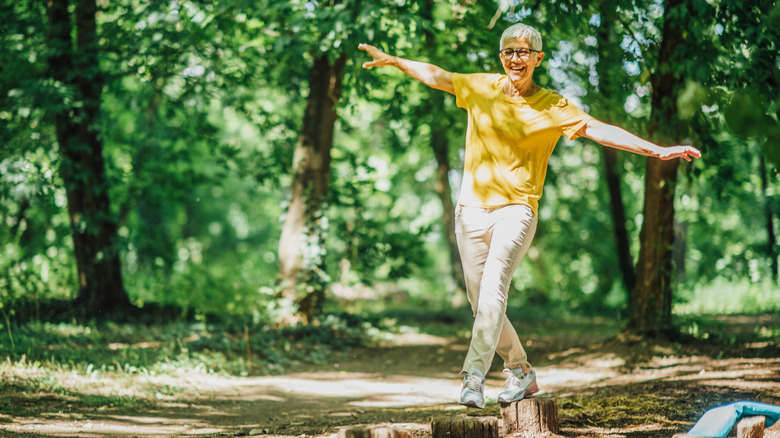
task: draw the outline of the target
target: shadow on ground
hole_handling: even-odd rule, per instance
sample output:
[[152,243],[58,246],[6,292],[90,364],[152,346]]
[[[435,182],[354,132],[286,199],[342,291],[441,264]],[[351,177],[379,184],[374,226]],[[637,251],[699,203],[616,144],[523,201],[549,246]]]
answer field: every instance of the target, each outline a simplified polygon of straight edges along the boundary
[[[458,372],[468,344],[464,338],[418,334],[400,337],[382,345],[356,349],[324,366],[300,366],[282,375],[267,377],[233,377],[217,375],[185,375],[172,377],[172,385],[185,389],[172,395],[161,394],[154,400],[124,401],[120,398],[70,392],[44,393],[19,382],[4,385],[0,394],[5,402],[0,419],[0,433],[4,436],[29,437],[184,436],[335,436],[339,428],[354,425],[392,424],[410,431],[416,436],[429,436],[432,418],[462,414],[467,410],[454,403],[459,389]],[[639,438],[666,437],[688,430],[707,409],[743,399],[780,404],[780,345],[776,342],[747,344],[648,342],[607,331],[565,335],[534,334],[524,340],[544,391],[557,397],[562,434],[573,437],[612,437]],[[499,415],[495,399],[504,378],[497,370],[488,376],[488,408],[478,415]],[[501,370],[500,359],[496,359],[493,369]],[[146,384],[140,380],[129,384]]]

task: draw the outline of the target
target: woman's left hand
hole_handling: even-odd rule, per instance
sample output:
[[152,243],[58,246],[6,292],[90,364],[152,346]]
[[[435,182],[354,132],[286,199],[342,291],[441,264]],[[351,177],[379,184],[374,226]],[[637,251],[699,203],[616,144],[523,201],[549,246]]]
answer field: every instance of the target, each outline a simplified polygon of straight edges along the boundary
[[697,149],[691,146],[685,145],[679,146],[674,146],[662,148],[662,149],[658,154],[658,158],[662,160],[669,160],[679,158],[683,158],[690,162],[692,158],[701,158],[701,152]]

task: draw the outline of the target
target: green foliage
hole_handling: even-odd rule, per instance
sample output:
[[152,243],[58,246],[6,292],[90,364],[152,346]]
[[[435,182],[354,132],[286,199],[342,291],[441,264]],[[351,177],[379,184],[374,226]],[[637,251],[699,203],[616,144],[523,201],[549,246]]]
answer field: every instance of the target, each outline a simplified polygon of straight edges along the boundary
[[678,302],[675,306],[675,313],[681,315],[714,314],[760,314],[780,311],[780,300],[776,295],[776,291],[771,281],[751,281],[746,279],[728,280],[723,277],[719,277],[709,283],[704,283],[693,286],[689,289],[683,289],[678,294]]
[[780,168],[780,149],[777,145],[780,138],[780,119],[778,112],[780,101],[778,97],[777,88],[780,83],[779,62],[777,42],[780,37],[780,29],[777,24],[780,13],[780,4],[772,0],[765,0],[748,4],[732,1],[726,2],[718,8],[717,13],[719,37],[723,49],[723,53],[716,71],[721,83],[735,91],[725,108],[725,119],[728,126],[732,131],[743,137],[757,137],[763,144],[763,150],[767,157],[774,163],[776,168]]
[[[452,283],[440,219],[442,209],[434,191],[436,163],[429,149],[434,121],[447,126],[453,186],[457,196],[466,119],[449,94],[435,107],[429,90],[392,69],[360,69],[366,55],[356,49],[358,42],[369,42],[401,56],[429,61],[458,72],[501,71],[494,49],[508,18],[520,18],[543,31],[546,57],[537,79],[541,85],[558,90],[590,112],[644,136],[648,126],[650,83],[664,10],[657,2],[461,2],[457,1],[309,2],[182,1],[165,3],[124,0],[106,3],[99,13],[100,57],[94,72],[105,78],[98,129],[104,145],[112,203],[118,221],[125,284],[133,302],[142,307],[152,303],[180,306],[182,314],[233,314],[264,320],[280,313],[274,293],[280,224],[285,212],[294,147],[301,126],[311,61],[320,53],[348,58],[331,165],[331,190],[323,217],[327,223],[322,280],[332,288],[364,288],[376,295],[434,306],[450,302]],[[777,87],[778,4],[771,0],[709,2],[696,0],[675,13],[691,24],[681,49],[691,61],[675,67],[688,80],[674,101],[686,137],[704,152],[704,158],[685,168],[675,210],[686,239],[676,279],[680,309],[690,307],[724,284],[744,285],[745,311],[771,308],[772,275],[766,215],[751,214],[766,207],[776,229],[778,180],[770,170],[767,185],[762,186],[758,154],[780,165]],[[48,56],[56,50],[47,39],[46,10],[41,2],[5,2],[0,7],[5,24],[0,35],[0,60],[6,68],[0,83],[0,300],[5,328],[24,349],[26,336],[14,328],[18,300],[70,299],[77,287],[67,204],[51,115],[58,98],[72,99],[72,91],[46,76]],[[610,309],[624,305],[609,221],[607,196],[598,149],[585,141],[561,142],[551,159],[535,243],[516,275],[513,304]],[[628,231],[636,255],[642,219],[643,159],[625,156],[620,158]],[[594,43],[609,18],[612,26],[610,52]],[[598,76],[612,78],[608,99],[601,98],[609,85]],[[494,28],[486,29],[498,10]]]

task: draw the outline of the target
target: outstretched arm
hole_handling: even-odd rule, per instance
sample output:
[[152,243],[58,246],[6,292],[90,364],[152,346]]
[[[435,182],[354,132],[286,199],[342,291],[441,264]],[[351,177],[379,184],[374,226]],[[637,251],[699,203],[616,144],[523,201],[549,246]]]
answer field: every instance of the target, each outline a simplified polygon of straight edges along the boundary
[[420,81],[430,87],[454,94],[454,89],[452,83],[452,73],[432,64],[404,59],[386,54],[375,47],[367,44],[360,44],[358,48],[367,52],[373,59],[373,61],[363,63],[362,67],[367,68],[385,66],[393,66],[399,69],[411,77]]
[[690,162],[692,158],[697,158],[701,157],[700,151],[693,147],[684,145],[680,146],[662,147],[641,138],[619,127],[605,123],[595,119],[592,119],[578,131],[579,135],[586,137],[599,143],[605,146],[647,156],[655,157],[664,160],[668,160],[678,158],[683,158]]

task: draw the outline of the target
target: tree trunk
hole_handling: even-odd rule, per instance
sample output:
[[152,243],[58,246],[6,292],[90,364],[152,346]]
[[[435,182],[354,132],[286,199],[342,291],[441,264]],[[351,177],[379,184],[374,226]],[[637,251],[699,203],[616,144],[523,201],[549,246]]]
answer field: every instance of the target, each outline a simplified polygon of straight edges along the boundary
[[[780,437],[780,429],[777,422],[775,426],[769,428],[765,428],[766,420],[766,416],[750,416],[744,417],[738,421],[736,425],[728,432],[727,437],[748,438],[775,438]],[[682,433],[673,435],[673,438],[704,438]]]
[[[457,307],[467,305],[465,277],[455,234],[455,208],[452,198],[452,190],[449,178],[449,173],[451,169],[449,159],[449,143],[447,135],[448,130],[443,117],[433,116],[431,122],[431,145],[437,165],[435,190],[441,201],[443,209],[442,221],[443,231],[447,244],[452,272],[456,287],[452,302]],[[432,25],[423,27],[426,40],[425,50],[436,64],[436,42],[435,35],[432,31],[434,5],[432,0],[427,0],[420,12],[420,16]],[[430,110],[438,112],[442,111],[445,105],[443,92],[439,90],[430,90]]]
[[760,415],[758,416],[751,416],[743,418],[736,424],[728,436],[734,436],[738,438],[763,438],[765,429],[766,417]]
[[687,246],[688,222],[679,222],[675,221],[674,234],[674,238],[672,254],[673,261],[674,277],[678,280],[683,282],[686,278],[686,252]]
[[[441,201],[443,209],[442,224],[444,228],[443,232],[447,242],[453,276],[455,281],[456,289],[452,302],[457,305],[463,305],[467,304],[466,295],[465,276],[455,234],[455,208],[452,199],[452,191],[449,178],[450,167],[448,149],[447,129],[440,117],[433,117],[431,124],[431,144],[437,164],[435,189]],[[435,108],[443,108],[444,100],[441,91],[435,90],[431,97]]]
[[[599,91],[596,100],[600,107],[599,116],[608,123],[613,123],[610,109],[622,102],[625,93],[621,90],[621,80],[613,80],[609,68],[618,65],[622,65],[622,50],[615,36],[614,25],[617,21],[615,8],[606,1],[600,1],[599,6],[601,22],[596,31],[596,36],[598,45],[599,61],[596,66],[599,82]],[[621,180],[618,168],[618,150],[611,148],[603,147],[604,174],[610,200],[610,209],[616,246],[616,251],[623,284],[630,301],[630,295],[635,286],[636,280],[636,274],[630,248],[630,241],[626,225],[626,214],[621,189]]]
[[[644,220],[640,236],[641,247],[637,268],[637,283],[632,296],[629,320],[626,330],[653,337],[667,334],[671,325],[672,289],[672,252],[674,241],[674,192],[677,180],[678,160],[663,161],[648,157],[646,166],[645,195],[643,214]],[[683,41],[682,33],[685,28],[685,17],[690,15],[683,8],[683,0],[668,0],[665,4],[663,35],[659,51],[658,65],[652,79],[653,88],[650,133],[650,137],[667,142],[677,142],[676,109],[674,97],[683,80],[674,73],[676,64],[685,60],[675,59],[675,50]]]
[[280,269],[279,276],[283,299],[294,301],[298,308],[298,319],[309,323],[321,312],[327,280],[324,270],[324,243],[325,231],[322,219],[325,201],[328,192],[334,125],[337,119],[336,106],[340,97],[342,86],[342,71],[347,58],[343,55],[333,64],[326,54],[321,54],[315,60],[309,78],[310,91],[307,100],[302,130],[295,149],[291,198],[280,240],[279,251]]
[[99,71],[96,25],[96,5],[94,0],[79,0],[76,9],[76,52],[72,48],[71,32],[73,27],[68,11],[68,0],[48,0],[49,36],[54,52],[48,63],[52,78],[75,91],[79,105],[73,106],[60,105],[54,116],[61,160],[60,173],[66,188],[78,276],[78,307],[90,314],[128,309],[131,305],[123,285],[117,237],[117,226],[111,210],[108,192],[109,184],[106,177],[102,143],[99,137],[96,122],[99,115],[102,81]]
[[777,241],[774,229],[774,220],[771,205],[768,184],[766,161],[764,155],[759,155],[760,172],[762,187],[762,191],[764,198],[764,209],[767,234],[767,256],[770,260],[771,272],[772,279],[776,284],[778,281],[778,258],[776,248]]
[[614,149],[605,147],[603,151],[605,180],[607,184],[610,197],[610,208],[613,225],[617,256],[622,276],[622,282],[628,294],[634,289],[636,282],[636,275],[633,258],[630,251],[630,240],[626,226],[626,220],[625,208],[620,188],[621,184],[621,180],[617,165],[618,161],[618,151]]
[[674,239],[674,218],[673,201],[678,165],[677,160],[663,161],[650,158],[647,162],[646,171],[644,220],[640,236],[641,246],[637,269],[637,283],[631,300],[630,319],[627,328],[632,331],[651,336],[660,335],[668,329],[671,323],[671,303],[672,251]]

